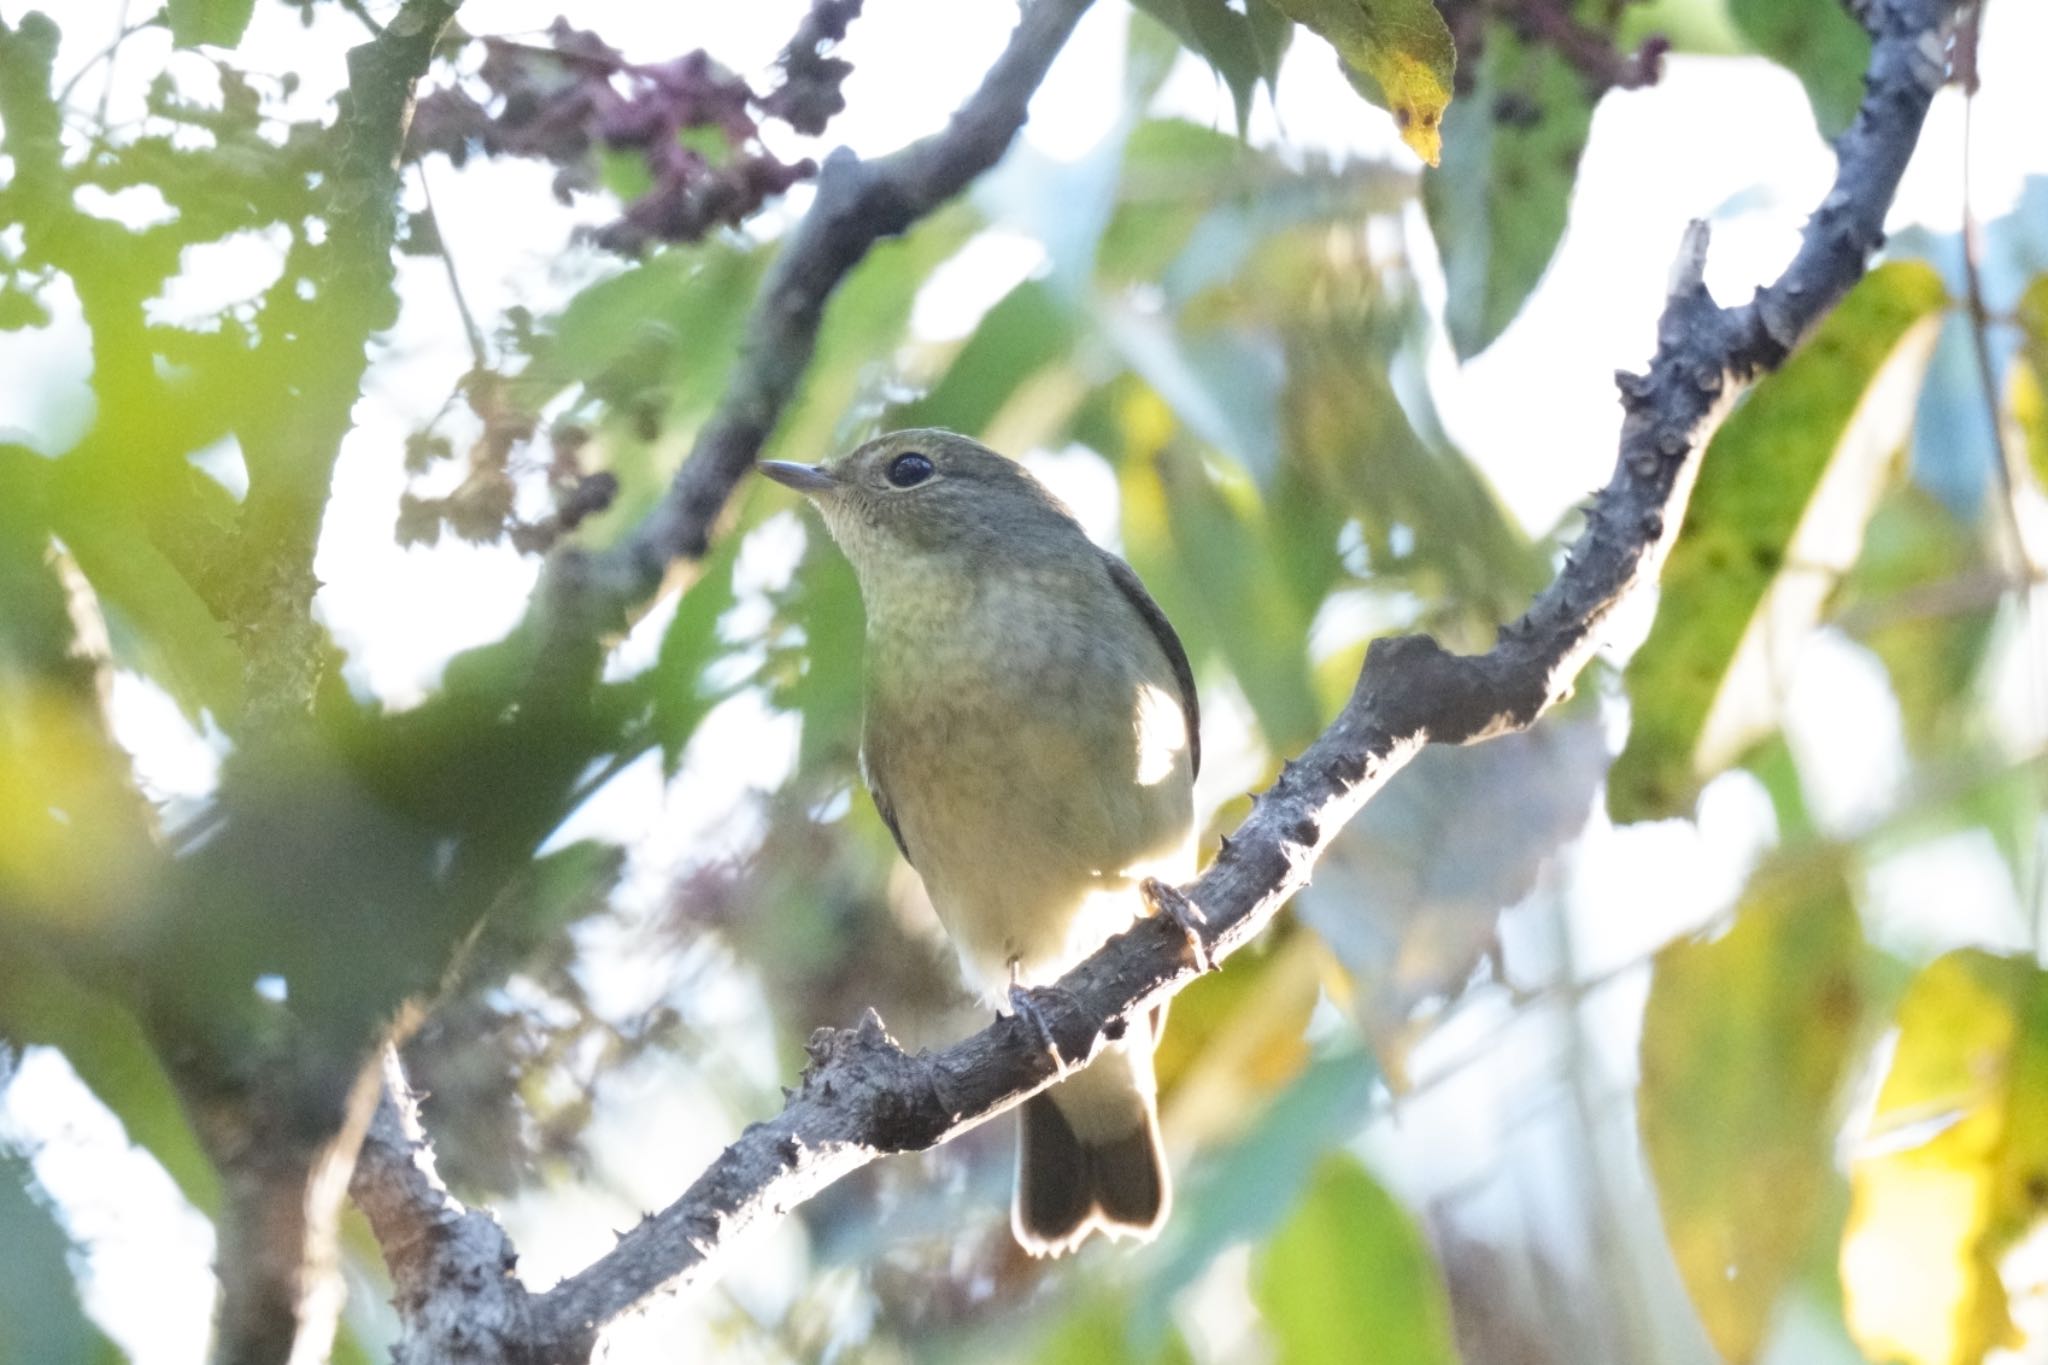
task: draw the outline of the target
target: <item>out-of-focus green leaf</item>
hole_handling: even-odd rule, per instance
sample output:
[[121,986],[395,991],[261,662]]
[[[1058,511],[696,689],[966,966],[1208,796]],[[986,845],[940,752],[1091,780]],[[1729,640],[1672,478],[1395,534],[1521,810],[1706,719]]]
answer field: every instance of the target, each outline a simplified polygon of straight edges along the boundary
[[2028,461],[2036,484],[2048,488],[2048,271],[2035,276],[2025,291],[2015,312],[2023,334],[2022,361],[2013,367],[2009,395],[2012,412],[2025,442]]
[[1822,135],[1830,140],[1849,127],[1861,98],[1870,47],[1869,36],[1839,0],[1728,0],[1728,14],[1745,37],[1761,52],[1791,69],[1804,85]]
[[937,426],[968,433],[982,432],[1021,385],[1044,366],[1066,353],[1072,346],[1074,329],[1071,315],[1042,283],[1027,279],[989,309],[929,392],[891,414],[892,426]]
[[743,537],[730,531],[716,543],[711,554],[702,562],[697,578],[685,590],[660,646],[654,678],[654,728],[662,750],[665,773],[673,777],[683,750],[702,719],[730,689],[715,688],[706,671],[719,651],[718,621],[734,602],[732,567]]
[[1292,24],[1282,10],[1288,6],[1267,0],[1244,0],[1241,9],[1221,0],[1134,0],[1136,7],[1158,19],[1188,47],[1206,59],[1232,92],[1240,134],[1245,128],[1259,81],[1272,86],[1292,34]]
[[[624,204],[642,197],[655,187],[646,156],[637,152],[626,152],[602,144],[597,150],[597,167],[600,181],[605,189]],[[717,141],[720,147],[727,146],[722,137]]]
[[933,270],[949,258],[980,229],[975,213],[957,206],[925,220],[905,237],[878,244],[832,295],[820,328],[816,350],[798,398],[787,411],[763,454],[811,463],[837,453],[863,419],[871,421],[882,409],[883,385],[894,350],[902,343],[916,296]]
[[1983,662],[1992,631],[1996,594],[1987,587],[2000,581],[1976,534],[1927,491],[1907,485],[1889,495],[1869,521],[1861,557],[1844,586],[1835,620],[1873,650],[1887,667],[1910,745],[1920,757],[1935,761],[1952,755],[1975,723],[1976,697],[1970,685]]
[[[497,900],[483,929],[493,954],[515,965],[528,953],[559,938],[575,921],[604,908],[624,866],[626,851],[615,845],[595,840],[581,840],[533,860]],[[471,975],[476,975],[478,963],[468,964]]]
[[104,606],[116,656],[159,682],[195,724],[208,709],[221,724],[231,727],[240,713],[244,657],[233,639],[196,590],[152,540],[142,519],[131,509],[101,495],[56,498],[52,511],[53,528],[77,561]]
[[1658,620],[1627,671],[1632,716],[1629,742],[1609,777],[1609,810],[1617,822],[1664,817],[1686,810],[1702,782],[1772,727],[1773,676],[1811,628],[1837,576],[1849,568],[1911,416],[1911,401],[1946,298],[1940,277],[1924,263],[1900,260],[1876,269],[1843,300],[1781,370],[1762,381],[1718,432],[1707,452],[1681,535],[1664,571]]
[[1458,357],[1467,359],[1488,347],[1512,321],[1549,264],[1565,227],[1569,199],[1590,126],[1592,103],[1581,75],[1550,46],[1527,44],[1506,25],[1494,24],[1488,28],[1472,94],[1451,107],[1442,126],[1446,166],[1423,181],[1424,203],[1443,264],[1447,288],[1445,322]]
[[115,1001],[78,985],[52,963],[12,951],[0,963],[0,1035],[19,1046],[46,1045],[58,1049],[93,1094],[121,1120],[129,1138],[156,1158],[194,1207],[210,1214],[219,1204],[219,1178],[198,1143],[176,1093],[135,1019]]
[[[1372,339],[1349,327],[1299,334],[1288,352],[1287,449],[1306,477],[1322,493],[1326,505],[1357,522],[1374,576],[1405,585],[1452,613],[1462,611],[1487,638],[1450,642],[1480,649],[1490,644],[1492,627],[1515,614],[1548,573],[1543,554],[1520,531],[1482,475],[1455,451],[1423,441],[1383,372],[1387,360],[1361,365],[1358,358],[1375,350]],[[1431,627],[1441,633],[1456,623],[1438,620]]]
[[1724,1358],[1737,1365],[1756,1359],[1782,1292],[1794,1280],[1813,1237],[1832,1178],[1833,1111],[1861,1018],[1861,992],[1856,972],[1862,941],[1839,857],[1804,855],[1762,868],[1745,892],[1732,927],[1717,938],[1683,940],[1658,953],[1643,1025],[1637,1118],[1674,1257],[1709,1337]]
[[1366,1357],[1380,1365],[1456,1365],[1448,1298],[1428,1246],[1406,1210],[1349,1155],[1325,1157],[1295,1213],[1270,1240],[1255,1263],[1252,1293],[1278,1346],[1281,1365],[1349,1365]]
[[254,12],[254,0],[168,0],[165,14],[175,43],[181,47],[208,45],[231,48],[239,43]]
[[1208,1152],[1182,1182],[1164,1237],[1149,1292],[1141,1298],[1152,1315],[1161,1317],[1174,1298],[1227,1247],[1265,1237],[1288,1215],[1320,1157],[1354,1135],[1367,1118],[1379,1076],[1369,1058],[1359,1051],[1317,1057],[1291,1084],[1260,1107],[1251,1128],[1232,1144]]
[[802,638],[793,651],[771,654],[769,674],[777,704],[800,712],[804,717],[799,760],[802,771],[815,772],[822,766],[848,770],[859,746],[862,695],[860,679],[865,617],[853,569],[821,529],[814,532],[782,605],[789,619],[801,628]]
[[1277,941],[1230,957],[1222,970],[1204,977],[1174,998],[1154,1062],[1167,1125],[1181,1140],[1198,1142],[1215,1133],[1240,1134],[1248,1113],[1254,1113],[1307,1065],[1311,1052],[1304,1033],[1321,995],[1323,952],[1314,936],[1277,924]]
[[680,438],[707,414],[722,392],[739,348],[740,331],[771,249],[711,243],[685,251],[659,251],[644,262],[580,290],[533,340],[530,361],[515,381],[519,402],[530,411],[540,411],[563,392],[580,388],[580,403],[567,414],[569,421],[597,420],[598,439],[589,448],[620,479],[620,492],[609,510],[583,523],[582,534],[600,545],[623,533],[661,493],[682,453]]
[[[152,877],[160,870],[158,850],[151,841],[127,756],[106,736],[94,699],[49,684],[0,686],[0,844],[0,924],[17,917],[74,934],[132,924],[144,906]],[[0,671],[0,684],[13,682]]]
[[1957,1365],[1979,1361],[1994,1347],[2028,1347],[2012,1317],[2000,1268],[2005,1255],[2039,1226],[2048,1201],[2048,974],[2031,960],[1964,949],[1934,961],[1915,979],[1898,1009],[1896,1041],[1878,1099],[1850,1168],[1853,1202],[1840,1260],[1850,1331],[1870,1358],[1919,1365]]
[[377,1365],[378,1361],[388,1359],[388,1354],[382,1353],[375,1355],[365,1348],[354,1329],[345,1322],[338,1327],[333,1347],[329,1357],[329,1365]]
[[71,1242],[30,1188],[34,1178],[27,1163],[10,1150],[0,1146],[0,1363],[7,1365],[119,1365],[126,1357],[85,1318],[69,1263],[74,1250]]
[[1272,0],[1281,11],[1321,35],[1337,49],[1361,94],[1392,113],[1403,140],[1431,166],[1438,165],[1443,149],[1442,123],[1451,98],[1457,55],[1450,30],[1431,0]]
[[1097,247],[1097,269],[1104,282],[1156,283],[1195,229],[1220,203],[1240,201],[1268,160],[1262,153],[1217,130],[1180,119],[1154,119],[1141,122],[1126,137],[1117,205]]
[[[1294,600],[1269,551],[1275,530],[1269,525],[1248,480],[1210,469],[1191,451],[1173,445],[1151,460],[1126,460],[1123,472],[1125,546],[1129,557],[1196,654],[1218,651],[1228,660],[1270,745],[1283,752],[1306,742],[1319,727],[1320,708],[1309,675],[1306,643],[1311,614]],[[1141,425],[1173,423],[1157,396],[1148,391],[1133,396],[1134,416]],[[1147,449],[1150,443],[1141,439],[1132,450]]]
[[1160,316],[1106,307],[1098,316],[1099,327],[1133,369],[1169,404],[1178,419],[1206,443],[1227,455],[1264,486],[1270,485],[1280,457],[1279,399],[1286,376],[1279,350],[1254,333],[1221,329],[1192,334]]
[[1669,42],[1675,52],[1711,55],[1740,55],[1747,47],[1725,12],[1725,0],[1637,0],[1623,8],[1615,34],[1616,47],[1624,51],[1638,49],[1643,42],[1656,36]]
[[1164,1337],[1155,1344],[1133,1340],[1128,1306],[1106,1296],[1092,1296],[1067,1313],[1063,1320],[1048,1334],[1030,1358],[1038,1365],[1193,1365],[1194,1358],[1178,1332],[1169,1328]]

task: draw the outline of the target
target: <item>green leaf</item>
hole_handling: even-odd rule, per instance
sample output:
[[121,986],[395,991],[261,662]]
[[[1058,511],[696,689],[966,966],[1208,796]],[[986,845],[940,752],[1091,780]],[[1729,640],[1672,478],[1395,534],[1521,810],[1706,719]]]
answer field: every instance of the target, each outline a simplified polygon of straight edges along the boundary
[[871,421],[881,408],[880,393],[892,354],[904,340],[915,298],[935,268],[955,255],[983,226],[973,211],[955,206],[923,221],[905,237],[879,243],[832,294],[820,326],[816,349],[797,396],[777,426],[763,456],[812,462],[845,448],[863,419]]
[[654,189],[654,180],[645,156],[636,151],[624,151],[601,143],[597,150],[597,166],[599,179],[604,188],[622,203],[630,203]]
[[1451,33],[1432,0],[1272,0],[1279,10],[1321,35],[1337,49],[1354,84],[1367,99],[1392,113],[1403,140],[1431,166],[1438,165],[1443,149],[1442,124],[1451,99],[1457,55]]
[[1269,486],[1280,460],[1279,400],[1286,377],[1283,357],[1258,332],[1221,328],[1196,331],[1176,325],[1172,319],[1105,304],[1096,317],[1100,331],[1130,365],[1172,408],[1176,417],[1199,438],[1234,461],[1264,487]]
[[1833,1175],[1833,1111],[1861,1018],[1862,993],[1855,968],[1863,945],[1839,858],[1831,854],[1788,859],[1761,869],[1743,895],[1733,927],[1718,937],[1683,940],[1658,953],[1643,1023],[1638,1122],[1673,1255],[1706,1331],[1723,1358],[1740,1365],[1756,1359],[1783,1291],[1795,1281],[1820,1225]]
[[2035,276],[2025,291],[2015,312],[2023,334],[2021,363],[2013,365],[2009,390],[2010,407],[2024,439],[2027,458],[2035,483],[2048,488],[2048,271]]
[[154,542],[136,510],[117,501],[118,494],[82,479],[60,481],[52,509],[53,529],[69,549],[106,610],[116,658],[159,682],[196,725],[207,710],[225,727],[232,728],[240,713],[244,662],[241,650],[198,592]]
[[1915,979],[1896,1012],[1896,1039],[1878,1098],[1851,1165],[1852,1207],[1840,1258],[1850,1332],[1871,1359],[1932,1365],[1979,1361],[1993,1348],[2025,1345],[2011,1314],[2000,1269],[2006,1254],[2039,1225],[2048,1189],[2048,976],[2031,960],[1964,949],[1934,961]]
[[[1426,599],[1470,610],[1487,637],[1465,643],[1483,649],[1495,622],[1510,617],[1549,574],[1543,553],[1522,533],[1483,476],[1456,451],[1421,438],[1389,380],[1384,346],[1362,330],[1336,327],[1320,333],[1298,328],[1288,351],[1287,439],[1291,457],[1328,506],[1357,521],[1377,580],[1392,583],[1396,574],[1413,577],[1409,586]],[[1412,548],[1397,552],[1397,526],[1412,532]]]
[[0,1146],[0,1362],[18,1362],[22,1365],[115,1365],[126,1357],[85,1318],[69,1262],[75,1248],[52,1214],[33,1193],[34,1176],[26,1161],[7,1148]]
[[[1997,608],[1993,595],[1967,596],[1970,583],[1992,583],[1998,575],[1975,528],[1961,522],[1928,490],[1911,485],[1895,489],[1879,506],[1867,528],[1862,555],[1844,585],[1834,622],[1870,648],[1884,663],[1898,702],[1908,742],[1917,757],[1938,763],[1964,750],[1981,721],[1980,700],[1970,686],[1986,656]],[[1927,594],[1961,588],[1959,598],[1927,608]]]
[[1083,1299],[1043,1340],[1031,1359],[1042,1365],[1193,1365],[1194,1357],[1177,1331],[1170,1330],[1156,1345],[1134,1340],[1128,1306],[1104,1294],[1095,1294]]
[[1378,1365],[1456,1365],[1448,1298],[1425,1240],[1405,1210],[1350,1155],[1334,1155],[1324,1159],[1297,1210],[1271,1239],[1254,1265],[1253,1295],[1277,1344],[1281,1365],[1349,1365],[1366,1358]]
[[852,768],[859,745],[862,707],[861,662],[864,645],[865,615],[852,566],[821,530],[812,529],[804,555],[780,604],[788,619],[801,628],[802,638],[793,650],[770,656],[770,674],[780,663],[795,675],[776,678],[775,703],[803,715],[799,768],[808,773],[825,769],[844,773]]
[[1467,359],[1488,347],[1514,318],[1548,266],[1564,230],[1570,196],[1591,123],[1592,103],[1582,76],[1551,47],[1527,44],[1506,25],[1489,26],[1472,93],[1453,106],[1443,121],[1446,167],[1423,181],[1424,204],[1445,270],[1447,293],[1445,320],[1457,356]]
[[465,967],[474,979],[485,979],[485,969],[503,961],[506,971],[516,970],[531,953],[559,939],[572,923],[604,909],[627,859],[624,848],[595,840],[581,840],[560,848],[527,864],[494,900],[490,916],[483,927],[483,940],[494,962],[484,962],[482,952]]
[[166,16],[175,44],[180,47],[207,45],[232,48],[239,43],[253,14],[255,0],[168,0]]
[[1074,328],[1071,314],[1042,282],[1027,279],[989,309],[928,393],[891,413],[890,424],[897,427],[939,426],[966,433],[982,433],[1018,388],[1040,369],[1065,355],[1073,346]]
[[1306,742],[1320,727],[1320,706],[1310,680],[1306,647],[1311,615],[1293,596],[1276,562],[1272,544],[1286,532],[1271,523],[1248,481],[1176,447],[1153,461],[1126,461],[1123,478],[1125,541],[1131,560],[1198,655],[1217,650],[1228,661],[1270,746],[1284,753]]
[[1240,134],[1244,131],[1258,83],[1273,84],[1292,33],[1292,23],[1282,11],[1289,6],[1281,0],[1244,0],[1242,13],[1223,0],[1133,0],[1137,8],[1159,20],[1189,48],[1204,57],[1232,92]]
[[1287,1215],[1319,1161],[1332,1148],[1353,1136],[1367,1117],[1381,1080],[1370,1058],[1355,1050],[1318,1057],[1287,1087],[1260,1105],[1248,1130],[1232,1143],[1207,1153],[1183,1181],[1144,1303],[1163,1318],[1165,1307],[1228,1247],[1267,1236]]
[[721,651],[718,622],[735,601],[731,572],[743,537],[732,531],[720,538],[713,551],[702,563],[697,577],[684,592],[660,646],[654,680],[654,728],[662,749],[665,774],[673,777],[685,746],[706,714],[731,691],[710,686],[705,671]]
[[57,1048],[96,1097],[121,1120],[130,1140],[153,1155],[197,1209],[211,1213],[219,1204],[219,1179],[192,1131],[175,1091],[136,1020],[114,1000],[80,986],[49,961],[24,960],[22,953],[11,951],[0,965],[0,1035],[18,1046],[43,1045]]
[[1821,134],[1831,140],[1849,127],[1863,94],[1863,76],[1869,60],[1870,37],[1839,0],[1728,0],[1728,16],[1757,50],[1792,70],[1804,85]]
[[1852,564],[1883,481],[1911,419],[1913,396],[1947,298],[1939,276],[1925,263],[1901,260],[1872,271],[1833,311],[1779,372],[1764,379],[1712,439],[1682,531],[1665,569],[1657,622],[1626,670],[1632,711],[1629,742],[1609,775],[1609,810],[1617,822],[1666,817],[1688,809],[1700,785],[1773,727],[1774,676],[1817,620],[1833,581]]

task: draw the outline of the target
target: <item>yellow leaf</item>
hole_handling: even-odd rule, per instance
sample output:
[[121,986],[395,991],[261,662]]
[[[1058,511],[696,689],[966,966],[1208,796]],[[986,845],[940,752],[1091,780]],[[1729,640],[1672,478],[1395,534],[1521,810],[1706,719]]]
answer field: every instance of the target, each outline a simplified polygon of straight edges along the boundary
[[2009,1309],[2000,1263],[2037,1222],[2048,1173],[2048,976],[2029,960],[1961,950],[1935,961],[1916,978],[1898,1011],[1896,1044],[1876,1106],[1851,1165],[1852,1204],[1840,1256],[1847,1323],[1859,1346],[1872,1358],[1918,1365],[1975,1365],[1989,1350],[2023,1344]]

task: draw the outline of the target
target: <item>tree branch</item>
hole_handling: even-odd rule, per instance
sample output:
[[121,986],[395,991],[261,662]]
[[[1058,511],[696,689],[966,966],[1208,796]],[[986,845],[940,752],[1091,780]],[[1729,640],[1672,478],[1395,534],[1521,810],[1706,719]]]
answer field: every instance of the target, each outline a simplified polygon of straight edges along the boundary
[[814,204],[773,263],[749,317],[732,381],[659,503],[617,544],[599,553],[565,548],[550,563],[556,589],[535,594],[553,639],[580,642],[609,629],[656,593],[672,561],[703,555],[713,523],[766,442],[809,366],[825,304],[837,286],[879,239],[899,234],[958,193],[1000,158],[1023,123],[1033,93],[1091,0],[1026,0],[1018,26],[974,94],[955,112],[946,128],[870,162],[841,147],[821,167]]
[[[405,1331],[390,1365],[477,1365],[523,1358],[516,1344],[526,1342],[528,1293],[512,1271],[517,1258],[508,1237],[490,1214],[468,1209],[450,1194],[440,1178],[418,1116],[418,1099],[407,1083],[395,1048],[386,1048],[383,1065],[383,1093],[362,1144],[349,1192],[372,1226],[395,1286],[394,1303]],[[588,1358],[589,1343],[580,1343],[579,1361]]]
[[[1701,283],[1708,237],[1703,223],[1689,229],[1675,269],[1649,373],[1617,375],[1626,412],[1614,474],[1586,514],[1586,527],[1556,580],[1484,656],[1454,656],[1423,635],[1375,641],[1352,696],[1331,726],[1279,777],[1199,879],[1183,891],[1205,918],[1198,946],[1166,916],[1142,921],[1033,998],[1067,1059],[1087,1058],[1143,1012],[1257,935],[1298,888],[1337,831],[1428,742],[1467,743],[1529,726],[1569,690],[1616,605],[1655,578],[1678,529],[1706,442],[1741,388],[1776,365],[1862,275],[1944,69],[1942,32],[1948,0],[1867,0],[1861,14],[1874,39],[1865,101],[1838,147],[1839,172],[1786,272],[1741,308],[1718,308]],[[773,1120],[751,1126],[670,1207],[624,1235],[612,1253],[532,1301],[538,1342],[582,1340],[652,1292],[702,1279],[746,1229],[782,1214],[847,1173],[885,1154],[927,1149],[966,1131],[1054,1082],[1054,1066],[1035,1027],[1010,1017],[938,1053],[904,1054],[871,1011],[855,1031],[819,1031],[801,1087]],[[751,406],[762,394],[787,394],[789,358],[752,354],[739,389],[658,512],[631,540],[620,581],[646,588],[670,555],[700,551],[711,518],[758,445],[769,419]],[[753,335],[773,332],[773,299],[803,276],[778,270]]]
[[[395,311],[391,254],[400,184],[398,160],[415,87],[461,0],[408,0],[376,37],[348,52],[350,83],[334,128],[328,242],[318,258],[316,300],[273,289],[265,344],[277,367],[259,377],[293,400],[239,428],[252,475],[237,546],[242,570],[235,606],[245,660],[244,746],[289,745],[301,740],[324,656],[322,628],[312,619],[313,557],[334,463],[360,391],[368,343]],[[225,1365],[265,1365],[328,1355],[344,1295],[337,1264],[340,1207],[378,1094],[376,1068],[364,1066],[372,1037],[348,1038],[342,1056],[311,1028],[264,1040],[220,1027],[181,995],[182,985],[160,982],[144,1013],[194,1126],[224,1182],[216,1268],[223,1289],[213,1358]],[[201,939],[212,930],[210,905],[184,910],[172,932]]]

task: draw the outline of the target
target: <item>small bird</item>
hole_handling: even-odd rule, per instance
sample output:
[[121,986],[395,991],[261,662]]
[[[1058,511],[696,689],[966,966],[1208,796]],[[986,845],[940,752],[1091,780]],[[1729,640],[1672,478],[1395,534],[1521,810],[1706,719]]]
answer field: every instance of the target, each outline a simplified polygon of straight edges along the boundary
[[[936,429],[887,434],[821,466],[764,461],[761,473],[809,496],[855,570],[867,614],[862,764],[872,797],[900,850],[918,872],[959,954],[965,978],[989,1000],[1029,1011],[1019,989],[1051,983],[1145,911],[1144,881],[1182,884],[1194,873],[1192,786],[1199,764],[1198,704],[1191,669],[1175,631],[1128,564],[1092,543],[1067,509],[1021,466],[968,438]],[[1158,1133],[1152,1056],[1162,1018],[1155,1011],[1087,1066],[1022,1106],[1012,1230],[1032,1255],[1061,1255],[1094,1231],[1149,1240],[1165,1221],[1172,1193]]]

